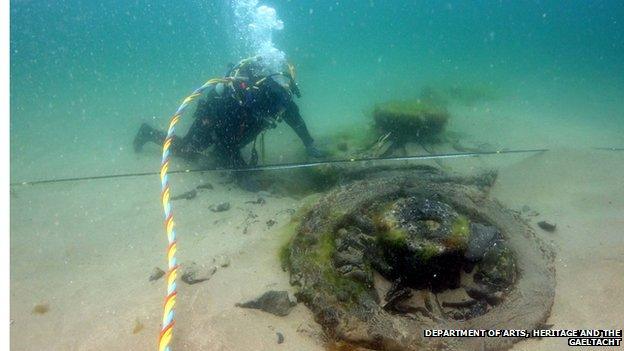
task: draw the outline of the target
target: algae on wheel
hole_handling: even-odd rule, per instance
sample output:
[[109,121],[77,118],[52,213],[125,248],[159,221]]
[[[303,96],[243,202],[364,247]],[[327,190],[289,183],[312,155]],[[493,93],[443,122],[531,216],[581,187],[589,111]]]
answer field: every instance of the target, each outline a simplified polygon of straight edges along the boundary
[[555,277],[552,253],[521,219],[495,201],[489,199],[483,189],[468,184],[480,184],[475,179],[462,181],[456,178],[424,171],[413,171],[402,175],[357,181],[332,191],[322,198],[302,216],[283,259],[291,275],[291,283],[298,287],[298,296],[313,312],[317,321],[334,340],[377,350],[463,350],[474,349],[495,350],[509,348],[518,338],[424,338],[423,329],[507,329],[528,330],[537,329],[548,317],[554,298]]

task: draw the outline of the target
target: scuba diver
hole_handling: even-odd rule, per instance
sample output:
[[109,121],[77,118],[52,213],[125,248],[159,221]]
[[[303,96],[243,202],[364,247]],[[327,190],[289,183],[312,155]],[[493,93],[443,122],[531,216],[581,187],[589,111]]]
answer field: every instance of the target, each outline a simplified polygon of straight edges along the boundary
[[[261,57],[253,57],[241,61],[230,69],[221,83],[216,84],[198,104],[194,114],[194,121],[186,135],[181,138],[174,138],[171,147],[174,154],[190,160],[196,159],[200,152],[213,145],[217,159],[217,163],[220,167],[240,169],[248,166],[241,154],[240,149],[253,141],[252,155],[249,166],[254,167],[257,163],[257,154],[254,142],[260,133],[270,128],[274,128],[283,119],[296,133],[303,143],[309,156],[314,157],[322,157],[324,153],[317,148],[293,99],[293,95],[300,97],[299,89],[294,79],[295,73],[292,65],[287,65],[285,72],[269,72]],[[162,145],[167,134],[144,123],[143,122],[133,142],[135,152],[140,152],[147,141]]]

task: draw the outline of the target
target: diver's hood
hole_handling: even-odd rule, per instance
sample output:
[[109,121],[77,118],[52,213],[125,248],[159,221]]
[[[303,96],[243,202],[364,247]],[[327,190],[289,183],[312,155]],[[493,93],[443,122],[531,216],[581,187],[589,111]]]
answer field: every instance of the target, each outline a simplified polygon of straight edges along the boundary
[[291,79],[287,77],[280,74],[279,74],[268,77],[266,82],[264,84],[269,90],[274,99],[276,104],[279,105],[286,106],[293,98],[293,92],[291,83]]
[[288,92],[290,96],[294,95],[300,97],[301,95],[297,84],[293,78],[288,74],[282,73],[271,75],[270,78],[286,91]]
[[269,69],[269,67],[263,64],[262,57],[251,57],[241,61],[236,65],[231,68],[226,76],[235,78],[240,77],[246,80],[249,86],[254,85],[258,87],[263,84],[270,83],[271,86],[279,86],[288,94],[291,99],[293,95],[300,97],[301,94],[295,81],[295,74],[294,67],[290,64],[286,63],[282,72]]
[[282,74],[279,74],[271,76],[271,79],[284,89],[288,91],[291,91],[291,79]]

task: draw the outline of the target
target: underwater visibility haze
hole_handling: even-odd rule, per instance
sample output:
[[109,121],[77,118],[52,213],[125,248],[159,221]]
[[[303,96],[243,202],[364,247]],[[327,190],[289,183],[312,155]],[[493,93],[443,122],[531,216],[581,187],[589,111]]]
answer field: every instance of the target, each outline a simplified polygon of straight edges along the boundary
[[[323,350],[436,348],[430,340],[396,337],[416,330],[456,325],[463,329],[485,328],[486,322],[505,328],[621,329],[624,256],[624,186],[624,2],[618,1],[444,1],[205,0],[157,1],[11,0],[10,7],[11,347],[16,350],[145,349],[156,347],[165,292],[167,238],[162,225],[159,170],[167,126],[183,99],[212,78],[220,78],[195,97],[176,128],[168,170],[178,238],[178,292],[172,348],[191,350]],[[514,350],[564,350],[565,339],[522,340]],[[457,339],[444,344],[451,349],[506,349],[518,340],[478,344]],[[520,311],[530,305],[519,325],[505,324],[513,318],[499,311]],[[364,324],[372,318],[397,329]],[[242,167],[274,168],[242,173]],[[185,172],[226,167],[225,171]]]

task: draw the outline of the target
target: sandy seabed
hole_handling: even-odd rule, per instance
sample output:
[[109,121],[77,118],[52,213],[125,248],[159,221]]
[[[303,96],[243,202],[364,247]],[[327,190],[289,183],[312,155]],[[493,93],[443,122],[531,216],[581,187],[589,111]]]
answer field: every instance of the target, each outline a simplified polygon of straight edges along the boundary
[[[157,177],[144,177],[15,187],[11,199],[11,346],[15,350],[94,350],[105,349],[134,350],[155,348],[160,325],[161,307],[165,291],[164,281],[149,282],[148,277],[154,267],[165,268],[165,236],[162,229]],[[226,256],[231,264],[219,268],[209,281],[193,285],[179,283],[174,349],[186,350],[324,350],[322,331],[305,306],[299,303],[288,317],[278,317],[259,311],[234,307],[235,303],[254,298],[268,290],[290,290],[288,275],[280,269],[277,251],[285,240],[280,233],[302,201],[293,198],[268,196],[264,205],[251,203],[258,196],[223,183],[219,173],[175,175],[172,187],[177,194],[208,182],[214,185],[213,190],[200,190],[195,199],[174,201],[179,235],[179,261],[210,265]],[[557,289],[553,310],[548,322],[558,329],[622,329],[624,302],[620,293],[624,288],[624,177],[624,152],[560,149],[541,154],[506,157],[485,157],[446,164],[459,172],[477,168],[498,168],[499,176],[491,194],[513,210],[527,206],[540,215],[528,217],[539,236],[552,244],[556,251]],[[561,350],[568,349],[565,338],[522,341],[513,350]],[[555,233],[546,233],[535,225],[540,219],[558,224]],[[208,211],[209,205],[229,200],[232,209],[219,213]],[[44,314],[32,312],[36,304],[46,304],[50,309]],[[284,343],[277,345],[277,331],[284,335]],[[269,227],[268,220],[278,223]]]
[[[166,291],[164,279],[153,282],[147,280],[155,266],[165,269],[166,238],[162,225],[158,176],[126,178],[11,187],[11,349],[15,350],[155,350],[161,321],[162,305]],[[548,124],[554,117],[520,115],[503,104],[457,111],[449,127],[499,147],[526,148],[555,146],[546,153],[491,156],[439,161],[431,164],[460,174],[495,168],[500,173],[490,195],[510,208],[540,215],[526,217],[540,237],[552,245],[556,253],[557,292],[549,322],[556,329],[622,329],[624,322],[624,301],[620,294],[624,287],[624,151],[597,151],[591,146],[619,146],[623,140],[621,127],[567,121]],[[277,317],[261,311],[238,308],[235,304],[258,296],[268,290],[292,290],[287,273],[281,270],[278,255],[291,214],[305,201],[289,197],[266,196],[266,204],[253,204],[258,196],[227,183],[221,173],[172,175],[173,196],[210,182],[215,189],[198,191],[196,199],[173,201],[178,233],[178,260],[183,265],[193,262],[210,267],[228,258],[228,267],[219,267],[210,280],[192,285],[178,283],[174,350],[325,350],[323,333],[304,304],[298,304],[287,317]],[[158,152],[135,155],[126,150],[120,151],[118,164],[101,164],[100,159],[85,160],[81,153],[70,160],[82,169],[63,170],[58,162],[42,165],[19,153],[12,159],[14,182],[28,175],[37,179],[42,176],[36,167],[66,176],[80,176],[88,172],[115,173],[112,169],[91,168],[95,161],[104,168],[122,165],[143,170],[159,165]],[[568,350],[566,338],[522,341],[513,350]],[[557,224],[555,233],[544,232],[535,224],[542,219]],[[219,214],[209,210],[209,205],[229,201],[232,208]],[[36,305],[48,307],[44,314],[33,312]],[[277,332],[284,336],[284,343],[277,344]],[[300,148],[298,142],[280,150]]]

